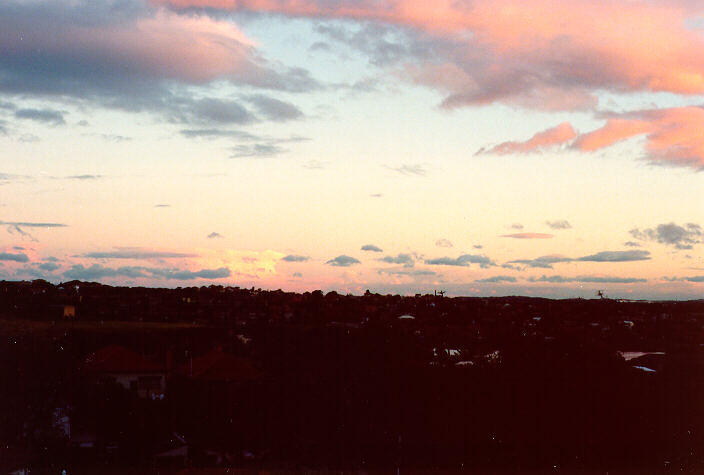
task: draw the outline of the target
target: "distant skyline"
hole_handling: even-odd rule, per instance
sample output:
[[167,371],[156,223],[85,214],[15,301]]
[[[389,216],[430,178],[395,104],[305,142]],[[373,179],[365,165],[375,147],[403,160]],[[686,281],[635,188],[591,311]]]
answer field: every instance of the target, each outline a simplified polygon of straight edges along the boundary
[[555,297],[594,297],[600,288],[611,298],[686,299],[704,297],[704,193],[704,6],[690,0],[489,0],[424,2],[419,0],[6,0],[0,7],[0,279],[92,280],[114,285],[157,286],[230,285],[271,289],[414,294],[442,289],[452,296],[525,295]]

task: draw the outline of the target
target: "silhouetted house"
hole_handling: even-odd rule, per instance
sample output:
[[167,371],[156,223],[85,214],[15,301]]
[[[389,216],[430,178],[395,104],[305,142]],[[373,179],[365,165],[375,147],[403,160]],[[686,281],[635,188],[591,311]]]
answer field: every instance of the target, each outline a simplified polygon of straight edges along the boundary
[[157,399],[163,399],[166,389],[165,367],[133,351],[118,345],[109,345],[88,356],[84,365],[84,372],[93,375],[99,379],[113,381],[126,389],[136,391],[140,398]]
[[201,444],[230,444],[229,447],[254,448],[258,437],[261,413],[261,404],[263,385],[263,376],[250,360],[223,352],[221,348],[217,348],[187,362],[175,371],[170,381],[170,393],[175,411],[174,418],[188,439],[197,441]]

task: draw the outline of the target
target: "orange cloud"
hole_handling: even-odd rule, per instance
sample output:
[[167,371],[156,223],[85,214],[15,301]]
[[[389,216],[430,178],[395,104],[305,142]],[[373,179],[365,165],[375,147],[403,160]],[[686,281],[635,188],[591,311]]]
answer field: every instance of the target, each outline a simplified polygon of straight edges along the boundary
[[701,132],[704,128],[704,109],[700,107],[683,107],[633,112],[625,118],[610,119],[603,127],[579,137],[575,143],[575,147],[584,151],[591,151],[603,148],[623,140],[640,135],[645,135],[647,158],[651,161],[657,163],[692,167],[698,169],[704,169],[704,137]]
[[538,133],[526,141],[522,142],[511,141],[502,143],[485,152],[487,153],[504,154],[515,153],[523,153],[541,150],[552,146],[564,144],[574,139],[577,135],[572,126],[567,122],[563,122],[557,126]]

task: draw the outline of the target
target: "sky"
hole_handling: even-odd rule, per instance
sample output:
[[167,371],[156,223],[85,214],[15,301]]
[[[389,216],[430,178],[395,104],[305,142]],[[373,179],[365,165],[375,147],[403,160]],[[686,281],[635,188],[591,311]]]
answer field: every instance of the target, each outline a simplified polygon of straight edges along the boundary
[[527,295],[560,298],[595,297],[597,289],[616,299],[692,299],[704,296],[704,173],[704,5],[692,0],[170,0],[4,0],[0,5],[0,279],[62,282],[77,279],[116,285],[173,287],[215,285],[360,294],[366,291],[407,295],[444,290],[451,296]]

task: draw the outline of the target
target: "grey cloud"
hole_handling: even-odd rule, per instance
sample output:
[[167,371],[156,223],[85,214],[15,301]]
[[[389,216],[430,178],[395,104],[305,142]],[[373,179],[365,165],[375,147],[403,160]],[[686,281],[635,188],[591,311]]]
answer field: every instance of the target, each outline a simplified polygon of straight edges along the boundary
[[288,255],[284,257],[283,256],[282,260],[288,262],[304,262],[310,260],[310,257],[306,256],[296,255]]
[[303,277],[303,274],[299,272],[296,272],[292,274],[292,277],[301,278]]
[[633,250],[629,251],[604,251],[594,254],[577,258],[572,258],[559,255],[548,255],[539,257],[535,259],[521,259],[510,261],[507,264],[522,264],[532,268],[552,268],[553,264],[559,263],[580,261],[585,262],[622,262],[646,260],[650,260],[650,252],[642,250]]
[[26,222],[4,221],[0,221],[0,225],[16,226],[36,228],[51,228],[66,227],[66,224],[45,222]]
[[202,138],[206,139],[225,138],[231,138],[241,140],[257,140],[261,139],[257,136],[247,132],[236,130],[228,130],[210,128],[206,129],[186,129],[180,130],[180,134],[187,138]]
[[441,247],[449,248],[453,247],[453,243],[448,240],[444,238],[440,238],[442,239],[438,239],[435,243],[436,246]]
[[525,233],[515,233],[511,234],[501,235],[499,237],[511,238],[516,239],[549,239],[555,237],[551,234],[539,233],[534,233],[529,232]]
[[700,225],[693,223],[687,223],[683,226],[679,226],[673,222],[665,224],[661,224],[654,228],[643,229],[642,231],[637,228],[631,230],[630,233],[635,239],[654,241],[675,247],[677,249],[691,249],[694,245],[702,242],[702,237],[704,234]]
[[229,277],[231,276],[230,268],[222,267],[217,269],[203,269],[196,271],[169,269],[149,269],[149,271],[153,277],[161,277],[170,280],[191,280],[199,278],[208,279],[217,279]]
[[428,276],[434,276],[438,274],[434,271],[422,269],[409,270],[393,269],[379,269],[378,272],[380,274],[394,275],[401,276],[415,276],[419,277]]
[[398,167],[392,167],[388,166],[385,167],[396,172],[402,175],[411,176],[411,175],[418,176],[426,176],[429,172],[420,164],[404,164]]
[[480,283],[496,283],[509,282],[514,283],[518,280],[514,277],[510,276],[506,276],[498,275],[500,276],[496,276],[488,278],[475,280],[475,282]]
[[629,247],[640,247],[642,246],[638,243],[633,241],[627,241],[626,243],[625,241],[623,245]]
[[552,229],[557,230],[565,229],[569,229],[573,227],[571,225],[568,221],[564,220],[557,220],[555,221],[546,221],[546,225]]
[[8,261],[19,262],[24,263],[30,261],[27,255],[23,253],[18,253],[14,254],[12,253],[0,252],[0,261]]
[[305,167],[304,168],[311,170],[320,170],[325,168],[331,163],[329,162],[324,162],[316,160],[311,160],[301,166]]
[[556,263],[567,262],[573,261],[573,259],[565,256],[555,255],[545,255],[547,256],[542,256],[535,259],[521,259],[510,261],[509,260],[508,264],[522,264],[532,268],[552,268],[552,265]]
[[244,107],[238,103],[233,101],[213,98],[204,98],[192,102],[190,111],[187,111],[196,122],[214,123],[221,124],[247,124],[255,121],[255,116]]
[[38,265],[39,269],[51,272],[56,270],[60,268],[60,265],[57,264],[53,262],[46,262]]
[[153,206],[157,208],[168,208],[172,206],[169,204],[157,204]]
[[123,250],[103,252],[91,252],[80,255],[79,257],[101,259],[159,259],[182,258],[186,258],[197,257],[197,254],[159,251],[137,250],[130,249],[128,250]]
[[257,143],[250,145],[238,145],[232,148],[233,152],[230,156],[230,158],[260,158],[273,157],[288,152],[288,150],[270,143]]
[[538,278],[529,278],[531,282],[566,283],[621,283],[623,284],[647,282],[648,279],[623,277],[600,277],[588,276],[566,277],[557,275],[551,276],[546,276],[544,275]]
[[690,277],[685,277],[684,280],[691,282],[704,282],[704,276],[694,276]]
[[62,177],[65,179],[78,180],[94,180],[103,178],[103,176],[99,175],[84,174],[82,175],[74,175]]
[[476,249],[483,249],[483,246],[481,245],[473,245],[473,248]]
[[461,266],[465,267],[471,264],[479,264],[481,268],[486,268],[496,264],[486,256],[480,255],[463,254],[456,258],[445,257],[425,260],[425,264],[432,265]]
[[86,267],[80,264],[73,265],[72,267],[63,273],[63,276],[69,279],[86,280],[98,280],[107,277],[127,277],[131,278],[146,277],[145,269],[140,267],[131,267],[109,268],[96,264]]
[[17,109],[14,114],[15,118],[21,119],[25,119],[48,124],[53,125],[64,125],[65,123],[63,113],[59,111],[51,109]]
[[223,238],[223,237],[220,233],[214,232],[212,232],[206,236],[208,237],[206,238],[210,239]]
[[378,260],[386,263],[395,264],[400,264],[406,267],[413,267],[415,263],[414,257],[409,254],[405,254],[401,253],[396,256],[386,256]]
[[521,230],[525,227],[521,224],[519,223],[515,223],[511,225],[511,228],[513,229],[520,230]]
[[638,261],[651,259],[649,251],[639,250],[632,250],[630,251],[605,251],[575,259],[575,260],[580,261],[603,262],[617,262]]
[[170,280],[191,280],[199,278],[208,279],[216,279],[228,277],[232,274],[228,268],[208,269],[203,269],[196,271],[169,269],[151,268],[135,266],[127,266],[116,268],[105,267],[98,264],[93,264],[89,268],[79,264],[73,266],[63,274],[65,278],[84,280],[97,280],[108,277],[148,278],[149,277]]
[[365,251],[376,252],[382,252],[384,251],[380,248],[372,244],[366,244],[361,247],[361,250]]
[[245,100],[246,100],[255,107],[261,115],[270,120],[280,122],[301,118],[304,114],[296,106],[290,103],[283,101],[261,94],[256,94],[254,95],[246,96]]
[[381,193],[373,193],[369,195],[370,197],[375,198],[379,198],[383,197],[383,194]]
[[356,264],[360,264],[360,261],[353,257],[344,255],[340,255],[326,262],[326,264],[333,266],[342,267],[348,267]]

